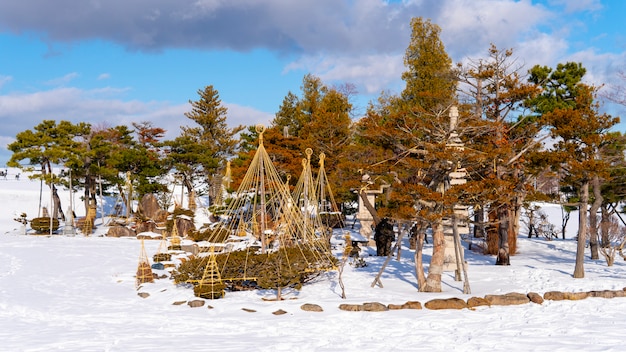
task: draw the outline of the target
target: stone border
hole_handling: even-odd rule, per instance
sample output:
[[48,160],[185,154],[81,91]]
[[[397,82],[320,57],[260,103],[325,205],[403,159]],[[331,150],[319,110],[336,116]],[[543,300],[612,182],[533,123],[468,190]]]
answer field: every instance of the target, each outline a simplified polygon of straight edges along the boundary
[[[505,306],[526,304],[532,302],[537,304],[541,304],[546,300],[558,301],[561,300],[579,300],[591,297],[609,298],[622,297],[626,297],[626,286],[621,290],[610,290],[579,292],[568,292],[552,291],[546,292],[542,297],[539,293],[532,292],[525,294],[515,292],[499,295],[487,295],[483,297],[472,297],[465,301],[459,298],[434,299],[426,302],[424,308],[433,310],[450,309],[473,309],[479,306]],[[403,309],[422,309],[421,303],[416,301],[410,301],[401,305],[393,304],[386,305],[376,302],[370,302],[362,304],[343,304],[339,305],[339,310],[350,311],[383,311]]]
[[[403,304],[391,304],[385,305],[378,302],[368,302],[361,304],[340,304],[339,309],[345,311],[362,311],[375,312],[406,309],[422,309],[424,308],[432,310],[455,309],[468,309],[473,310],[477,307],[482,306],[501,306],[520,305],[530,303],[542,304],[545,300],[556,301],[569,300],[573,301],[596,297],[597,298],[607,298],[626,297],[626,286],[621,290],[597,290],[578,292],[571,292],[551,291],[547,292],[542,295],[532,292],[525,294],[513,292],[499,295],[486,295],[483,297],[470,297],[467,301],[457,298],[433,299],[424,303],[424,305],[418,301],[408,301]],[[202,307],[206,303],[202,299],[187,301],[176,301],[172,305],[181,305],[185,303],[190,307]],[[323,312],[322,307],[316,304],[306,303],[300,307],[303,311],[316,312]],[[279,315],[286,314],[286,311],[280,309],[272,314]],[[141,292],[137,294],[143,298],[150,297],[148,293]],[[254,313],[256,310],[246,308],[242,308],[243,311]],[[214,308],[209,305],[208,309]]]

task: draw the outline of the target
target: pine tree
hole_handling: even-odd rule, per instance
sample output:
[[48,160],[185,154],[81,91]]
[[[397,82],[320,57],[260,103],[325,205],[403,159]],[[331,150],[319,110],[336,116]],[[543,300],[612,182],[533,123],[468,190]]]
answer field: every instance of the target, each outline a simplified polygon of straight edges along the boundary
[[598,202],[592,205],[592,217],[594,217],[602,202],[601,188],[601,180],[607,178],[609,163],[600,157],[602,148],[613,143],[612,135],[607,132],[620,120],[607,114],[600,114],[596,98],[597,88],[581,82],[586,70],[579,63],[558,64],[555,70],[546,67],[536,66],[531,70],[531,81],[539,83],[544,89],[540,96],[531,101],[536,110],[542,114],[542,118],[549,127],[551,136],[556,140],[550,151],[553,156],[551,160],[559,160],[553,167],[561,170],[565,177],[565,182],[574,186],[579,190],[579,219],[578,240],[575,269],[573,275],[576,279],[584,277],[584,252],[588,226],[589,186],[593,186],[594,197]]
[[210,85],[198,91],[199,99],[195,101],[189,101],[192,109],[184,115],[196,124],[192,127],[186,126],[181,126],[181,135],[173,140],[164,144],[168,147],[168,164],[180,173],[184,185],[191,195],[197,183],[203,183],[208,189],[215,179],[220,177],[220,172],[226,165],[226,161],[237,153],[238,142],[236,135],[243,129],[242,125],[229,129],[227,122],[227,109],[221,102],[218,91]]
[[406,51],[405,60],[406,71],[403,75],[406,85],[400,96],[382,95],[376,104],[370,104],[366,116],[358,122],[356,140],[362,150],[353,157],[359,158],[359,168],[377,180],[390,185],[389,192],[377,209],[380,217],[386,216],[399,220],[419,219],[429,223],[433,230],[433,252],[427,277],[419,285],[420,291],[431,292],[441,292],[441,282],[444,260],[444,239],[442,224],[444,218],[453,214],[454,205],[458,202],[459,194],[451,190],[446,180],[449,173],[455,169],[462,157],[454,150],[447,149],[451,130],[448,109],[455,103],[456,85],[455,73],[451,66],[451,60],[439,38],[440,27],[417,17],[411,21],[412,33],[410,43]]
[[[501,50],[494,45],[490,46],[487,59],[470,59],[466,65],[459,65],[462,91],[464,97],[468,102],[471,114],[467,122],[471,127],[471,136],[466,136],[472,143],[472,148],[480,152],[475,154],[476,158],[471,166],[472,177],[485,180],[481,185],[484,190],[473,200],[477,209],[489,209],[489,219],[498,225],[487,227],[487,243],[486,254],[497,254],[496,265],[510,265],[510,255],[515,253],[520,211],[528,191],[528,184],[533,179],[526,164],[528,155],[542,145],[536,138],[542,126],[537,119],[523,111],[525,101],[539,93],[536,84],[523,81],[522,66],[517,64],[511,49]],[[479,224],[483,222],[483,218],[476,218]],[[476,213],[482,215],[482,211]]]

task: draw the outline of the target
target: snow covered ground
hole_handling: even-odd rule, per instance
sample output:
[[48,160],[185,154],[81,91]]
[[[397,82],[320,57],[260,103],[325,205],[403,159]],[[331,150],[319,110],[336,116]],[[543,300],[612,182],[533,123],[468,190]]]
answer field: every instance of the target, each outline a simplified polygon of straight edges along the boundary
[[[198,299],[189,288],[174,285],[168,278],[135,288],[135,276],[142,242],[133,238],[109,238],[101,236],[106,230],[99,219],[97,234],[87,237],[24,235],[19,223],[13,220],[16,213],[26,212],[29,219],[36,216],[40,197],[39,183],[21,177],[19,181],[10,177],[0,183],[0,351],[266,351],[623,351],[626,347],[626,298],[589,298],[577,301],[549,301],[513,306],[478,307],[473,310],[393,310],[382,312],[347,312],[337,308],[343,303],[379,302],[386,305],[417,301],[424,303],[435,298],[457,297],[465,299],[493,294],[561,291],[622,290],[626,285],[626,262],[618,258],[614,266],[608,268],[604,260],[585,260],[585,279],[572,279],[576,244],[568,227],[566,240],[518,237],[518,254],[511,258],[511,266],[494,266],[494,257],[466,251],[471,294],[463,294],[462,282],[454,281],[453,273],[444,273],[442,293],[418,293],[414,273],[413,253],[404,242],[401,260],[392,260],[381,278],[382,287],[370,287],[385,258],[374,256],[376,248],[365,248],[361,254],[368,266],[359,268],[346,265],[343,277],[347,299],[342,299],[336,272],[330,272],[298,291],[287,290],[283,301],[263,300],[276,297],[273,291],[228,292],[223,299],[206,301],[203,307],[191,308],[186,302]],[[558,207],[546,206],[545,210],[558,228],[561,222]],[[157,251],[160,240],[147,240],[145,246],[149,259]],[[322,306],[323,312],[310,312],[300,309],[305,302]],[[44,187],[41,204],[48,206],[49,192]],[[431,246],[425,245],[425,264],[430,258]],[[68,207],[68,194],[62,193],[63,206]],[[272,314],[280,310],[286,311],[283,315]]]

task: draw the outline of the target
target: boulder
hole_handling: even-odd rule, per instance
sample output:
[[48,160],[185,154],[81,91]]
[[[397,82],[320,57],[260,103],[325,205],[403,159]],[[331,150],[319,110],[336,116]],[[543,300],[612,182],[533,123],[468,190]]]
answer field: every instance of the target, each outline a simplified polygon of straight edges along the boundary
[[110,226],[106,235],[108,237],[132,237],[136,236],[136,233],[132,230],[124,226]]
[[339,307],[340,310],[349,311],[362,311],[364,310],[362,305],[354,304],[340,304]]
[[272,314],[277,315],[283,315],[287,313],[287,312],[281,309],[278,310],[273,312]]
[[588,292],[588,296],[590,297],[611,298],[620,297],[624,297],[626,292],[625,292],[621,290],[603,290],[601,291],[592,291]]
[[535,292],[529,292],[527,295],[531,302],[538,304],[542,304],[544,301],[544,300],[541,295]]
[[526,304],[530,302],[530,300],[526,294],[516,293],[508,293],[503,295],[486,295],[485,298],[489,303],[491,305],[507,306],[511,305],[515,305]]
[[446,299],[434,299],[429,301],[424,304],[425,308],[434,310],[445,309],[459,309],[468,308],[467,304],[464,300],[457,298],[450,298]]
[[195,229],[195,225],[192,220],[185,218],[184,218],[179,217],[175,219],[175,225],[177,228],[178,235],[182,237],[185,237],[189,230],[193,230]]
[[545,292],[543,296],[544,300],[555,300],[553,301],[565,300],[565,296],[563,292],[557,291],[547,291],[549,292]]
[[589,292],[565,292],[565,298],[569,300],[580,300],[585,299],[589,297]]
[[489,301],[484,298],[480,297],[472,297],[467,300],[467,304],[468,308],[472,308],[480,306],[490,306],[490,305]]
[[378,312],[383,311],[387,311],[389,310],[387,306],[378,302],[369,302],[363,304],[363,310],[365,311]]
[[406,301],[402,306],[403,309],[422,309],[422,304],[418,301]]
[[389,310],[411,309],[422,309],[422,304],[418,301],[408,301],[403,304],[390,304],[387,306]]
[[314,312],[321,312],[323,311],[322,307],[316,304],[312,304],[306,303],[308,304],[303,304],[300,308],[305,311]]
[[187,303],[189,307],[193,308],[200,307],[204,306],[205,302],[204,300],[192,300]]
[[141,200],[140,205],[140,211],[144,218],[149,219],[155,219],[158,211],[162,209],[161,208],[155,195],[153,194],[145,194]]

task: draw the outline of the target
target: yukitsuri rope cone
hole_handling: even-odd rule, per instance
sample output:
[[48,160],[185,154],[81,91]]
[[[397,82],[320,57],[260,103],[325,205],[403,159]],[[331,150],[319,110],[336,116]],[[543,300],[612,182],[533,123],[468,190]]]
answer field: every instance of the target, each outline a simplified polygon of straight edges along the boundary
[[157,252],[153,257],[153,260],[155,263],[160,262],[167,261],[171,260],[171,255],[167,250],[168,248],[166,235],[164,230],[162,235],[162,239],[159,245]]
[[137,271],[136,276],[136,288],[139,288],[140,285],[144,283],[150,283],[154,282],[154,278],[153,274],[146,252],[143,239],[141,239],[141,249]]
[[176,219],[174,219],[173,222],[171,234],[170,245],[169,249],[172,250],[181,250],[181,238],[179,235],[177,226]]
[[[315,184],[310,172],[310,158],[312,151],[307,151],[307,159],[303,160],[303,174],[299,182],[302,189],[299,199],[294,199],[285,181],[278,172],[264,146],[263,135],[266,127],[259,125],[255,127],[259,135],[258,147],[237,191],[231,196],[228,206],[221,215],[229,220],[223,222],[225,231],[229,233],[229,242],[242,247],[249,255],[281,252],[285,252],[290,248],[297,248],[304,255],[308,269],[315,270],[334,267],[333,256],[325,238],[318,236],[315,215],[317,211],[310,210],[317,204],[315,196]],[[208,238],[209,242],[221,243],[225,241],[217,238]],[[228,254],[224,263],[219,263],[225,267],[229,265]],[[245,277],[248,254],[243,270]],[[312,213],[303,214],[303,209]],[[215,231],[216,236],[223,232]],[[219,268],[222,274],[225,268]],[[291,266],[288,262],[285,269]]]
[[92,206],[91,205],[88,209],[82,229],[81,229],[84,235],[87,236],[91,234],[93,229],[94,222],[96,215],[96,208]]
[[194,288],[194,295],[201,298],[211,299],[222,298],[225,294],[224,290],[226,286],[222,281],[219,269],[217,264],[213,247],[211,247],[207,263],[201,280],[197,282],[197,284]]

